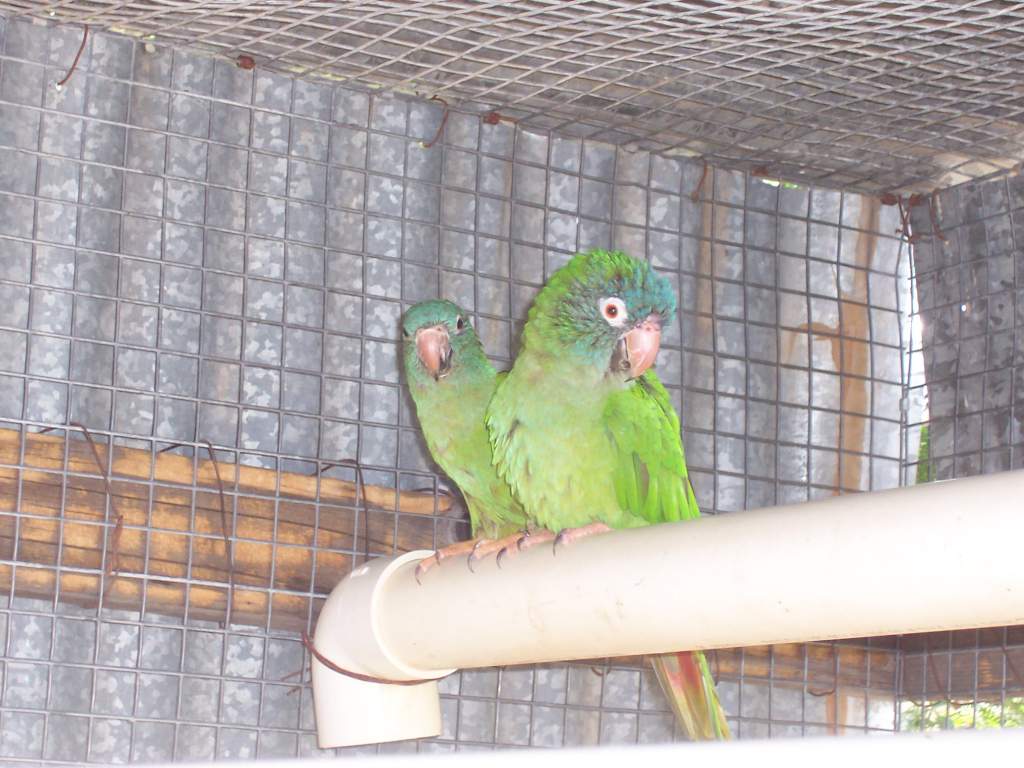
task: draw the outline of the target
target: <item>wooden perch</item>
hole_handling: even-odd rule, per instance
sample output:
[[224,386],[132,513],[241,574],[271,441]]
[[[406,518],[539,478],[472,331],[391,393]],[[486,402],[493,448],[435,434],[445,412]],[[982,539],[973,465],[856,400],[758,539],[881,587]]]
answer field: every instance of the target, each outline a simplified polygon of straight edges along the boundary
[[[353,504],[357,502],[357,487],[355,483],[330,477],[276,471],[264,468],[220,462],[219,467],[226,491],[320,501],[324,503]],[[158,452],[154,459],[150,451],[114,445],[112,463],[108,455],[108,446],[97,442],[102,462],[110,462],[110,478],[151,479],[160,482],[217,489],[218,485],[212,460]],[[64,437],[58,434],[25,433],[11,429],[0,429],[0,463],[16,466],[21,463],[19,454],[22,438],[25,438],[24,466],[100,476],[99,470],[86,442],[74,439],[66,446]],[[435,515],[435,498],[432,493],[397,492],[392,488],[369,485],[361,490],[367,504],[380,508],[412,514]],[[443,513],[451,509],[451,499],[439,496],[436,503],[436,511]],[[64,454],[67,447],[68,453],[66,464]]]
[[[434,516],[451,510],[451,498],[376,486],[357,487],[355,483],[330,477],[283,472],[204,459],[116,446],[97,445],[101,462],[110,464],[110,495],[87,442],[56,435],[0,429],[0,505],[19,514],[0,514],[0,559],[18,564],[0,566],[0,587],[23,597],[57,599],[86,606],[97,606],[102,591],[104,607],[226,621],[230,583],[231,622],[298,630],[309,627],[311,595],[325,594],[352,569],[354,551],[381,554],[434,547]],[[229,557],[215,468],[221,473],[233,557]],[[111,540],[115,512],[124,519],[115,547]],[[118,573],[103,573],[115,553]]]

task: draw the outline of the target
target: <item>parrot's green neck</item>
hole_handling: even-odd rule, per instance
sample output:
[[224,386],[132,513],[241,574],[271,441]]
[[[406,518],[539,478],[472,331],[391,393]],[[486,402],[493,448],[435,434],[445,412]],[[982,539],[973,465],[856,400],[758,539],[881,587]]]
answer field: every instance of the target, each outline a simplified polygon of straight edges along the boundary
[[443,440],[446,435],[456,435],[483,430],[483,413],[494,391],[496,372],[488,366],[460,367],[441,380],[435,381],[429,376],[409,376],[409,385],[417,406],[417,414],[425,433]]
[[629,384],[622,374],[609,371],[609,361],[595,359],[591,364],[582,364],[575,351],[545,343],[543,334],[524,335],[523,349],[517,362],[517,367],[522,364],[528,369],[532,369],[543,378],[546,388],[558,383],[560,390],[567,393],[574,402],[581,402],[579,398],[585,398],[588,403],[600,402],[611,393],[625,389]]

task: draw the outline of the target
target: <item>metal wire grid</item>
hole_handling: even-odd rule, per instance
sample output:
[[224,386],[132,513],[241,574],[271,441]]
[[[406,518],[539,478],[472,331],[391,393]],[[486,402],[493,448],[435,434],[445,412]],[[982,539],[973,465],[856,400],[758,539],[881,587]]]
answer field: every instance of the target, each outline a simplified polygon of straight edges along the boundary
[[[713,274],[713,285],[697,276],[698,287],[689,292],[685,266],[682,287],[683,311],[685,408],[680,404],[688,446],[709,440],[690,460],[703,510],[728,511],[826,497],[841,492],[893,487],[899,483],[899,382],[903,380],[902,318],[908,310],[907,253],[896,237],[896,209],[875,206],[860,196],[766,185],[755,179],[746,179],[746,198],[731,174],[719,171],[715,176],[715,201],[743,205],[746,224],[741,232],[728,233],[729,207],[715,208],[709,257],[695,267],[697,275]],[[777,239],[756,230],[764,221],[766,211],[777,221]],[[717,486],[715,495],[700,496],[703,482]],[[742,282],[741,297],[730,280]],[[715,457],[713,464],[704,464],[704,456]],[[773,256],[760,249],[777,248]],[[746,451],[733,443],[741,438]]]
[[[924,205],[910,210],[912,228],[918,240],[914,247],[918,304],[910,319],[917,330],[908,336],[915,363],[907,394],[911,407],[905,433],[910,453],[919,446],[928,456],[908,463],[907,482],[921,482],[995,472],[1024,466],[1022,415],[1024,344],[1020,283],[1024,270],[1021,252],[1024,199],[1024,179],[1019,175],[979,181],[941,191],[932,210]],[[901,730],[1019,725],[1024,721],[1024,652],[1020,627],[957,633],[942,633],[922,641],[904,637]]]
[[[901,456],[879,437],[855,449],[843,438],[851,417],[868,419],[867,435],[898,433],[906,253],[894,235],[898,213],[887,207],[866,219],[883,237],[857,228],[873,204],[855,195],[784,188],[694,163],[481,122],[471,114],[450,112],[442,143],[424,151],[443,120],[442,107],[241,70],[182,51],[146,53],[121,37],[94,35],[77,75],[60,94],[47,88],[78,39],[77,29],[0,21],[7,44],[0,66],[0,218],[6,361],[2,415],[14,429],[58,426],[73,419],[153,456],[173,444],[198,463],[196,438],[210,438],[223,462],[315,473],[318,462],[358,457],[367,483],[416,488],[435,482],[397,387],[391,324],[403,303],[440,293],[476,309],[478,328],[498,363],[507,365],[525,308],[544,278],[577,249],[614,244],[647,256],[680,285],[685,311],[679,327],[668,330],[660,367],[687,424],[688,455],[703,507],[710,513],[898,482]],[[299,647],[294,635],[273,628],[193,624],[144,613],[100,613],[10,596],[2,749],[9,758],[67,760],[243,754],[305,754],[311,747],[308,690],[287,697]],[[448,687],[446,737],[421,749],[593,740],[664,738],[668,712],[647,695],[640,670],[614,664],[601,681],[601,694],[577,695],[564,668],[506,671],[495,695],[487,673],[465,673]],[[740,735],[821,730],[820,698],[801,693],[808,677],[777,679],[741,673],[722,688]],[[848,413],[834,395],[835,343],[864,341],[838,310],[865,310],[869,338],[888,362],[845,374],[873,390],[869,413]],[[454,536],[453,521],[356,507],[350,510],[354,538],[368,519],[382,543],[425,530],[440,544]],[[90,658],[64,657],[57,637],[69,621],[93,637],[118,636],[115,654],[94,640]],[[186,483],[193,517],[212,504],[213,487]],[[308,588],[256,587],[257,592],[313,599],[324,592],[312,577]],[[849,716],[851,727],[893,728],[866,706]],[[780,328],[795,335],[796,358],[783,359],[773,341]],[[848,484],[836,468],[843,454],[868,466]],[[247,342],[276,327],[272,359]],[[187,653],[210,642],[210,666],[189,667]],[[335,546],[335,565],[363,551],[355,539]],[[331,442],[332,424],[354,424],[354,441]],[[92,674],[93,686],[81,712],[56,711],[74,705]],[[887,683],[850,683],[884,700]],[[111,711],[95,704],[103,696],[130,702]],[[108,241],[96,222],[121,219]],[[347,411],[331,411],[330,395],[339,390]],[[248,497],[228,485],[233,510]],[[530,688],[503,680],[533,674]],[[857,242],[864,242],[869,263],[857,263]],[[146,477],[147,501],[162,484]],[[310,376],[320,382],[319,397],[309,395]],[[355,480],[353,471],[339,467],[327,471]],[[157,649],[180,648],[169,661]],[[74,473],[58,472],[62,489]]]
[[901,692],[899,704],[900,731],[965,728],[1020,727],[1024,722],[1024,627],[1005,627],[985,630],[939,633],[919,638],[903,637],[901,660]]
[[157,4],[101,0],[5,0],[2,8],[205,47],[229,56],[254,55],[261,65],[304,74],[348,78],[450,99],[484,103],[529,126],[582,137],[704,156],[717,163],[825,186],[873,193],[911,189],[927,190],[1012,167],[1021,160],[1024,10],[1017,3],[994,0],[889,3],[825,0],[658,2],[623,0],[533,0],[519,3],[450,1],[333,3],[306,1],[247,3],[181,0]]
[[[479,708],[486,715],[471,728],[481,747],[495,741],[502,745],[539,746],[586,745],[665,741],[680,736],[651,672],[619,661],[595,666],[575,664],[565,666],[461,672],[461,685],[451,685],[450,692],[459,694],[458,708]],[[720,675],[719,692],[735,735],[741,738],[798,736],[893,731],[895,717],[894,694],[898,665],[891,646],[877,641],[852,642],[842,647],[863,654],[866,662],[848,670],[828,647],[805,647],[795,656],[766,649],[751,656],[737,653],[742,671]],[[834,684],[815,687],[824,670]],[[712,655],[712,667],[717,669],[717,659]]]
[[1024,467],[1024,410],[1021,405],[1024,394],[1021,366],[1024,362],[1024,303],[1020,289],[1024,266],[1024,179],[1020,175],[946,189],[939,199],[939,212],[934,222],[923,211],[915,214],[914,225],[926,238],[917,249],[922,335],[921,344],[925,378],[918,386],[927,386],[929,451],[930,465],[925,472],[930,478],[943,479]]
[[[922,239],[914,246],[919,306],[912,320],[920,329],[913,337],[913,355],[920,357],[909,392],[911,399],[926,406],[909,420],[907,434],[917,436],[927,427],[927,461],[909,463],[911,483],[995,472],[1024,467],[1024,377],[1024,314],[1024,296],[1019,288],[1024,270],[1024,178],[1019,175],[976,182],[942,190],[933,215],[924,207],[911,210],[913,231]],[[902,685],[901,729],[1004,726],[1024,724],[1024,648],[1020,626],[986,631],[940,634],[922,644],[909,637],[902,664],[909,675]]]

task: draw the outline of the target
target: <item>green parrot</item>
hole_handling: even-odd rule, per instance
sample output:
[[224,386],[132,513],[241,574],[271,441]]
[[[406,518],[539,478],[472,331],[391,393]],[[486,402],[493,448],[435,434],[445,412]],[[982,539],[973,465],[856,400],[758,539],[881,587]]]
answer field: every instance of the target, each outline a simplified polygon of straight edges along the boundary
[[497,374],[487,357],[465,311],[449,301],[432,300],[416,304],[407,311],[402,322],[405,376],[426,443],[435,462],[458,486],[466,502],[474,541],[463,542],[440,549],[432,559],[425,560],[417,571],[418,579],[434,564],[457,554],[470,553],[470,568],[473,561],[517,539],[526,526],[525,514],[506,482],[499,477],[492,461],[492,454],[484,420],[485,409],[498,382],[506,374]]
[[[671,283],[644,263],[620,252],[595,251],[577,255],[551,277],[532,305],[522,337],[522,348],[510,373],[497,388],[485,414],[496,466],[524,507],[530,524],[547,532],[526,539],[522,547],[549,540],[559,531],[555,546],[592,533],[697,518],[700,513],[686,469],[679,420],[667,392],[651,368],[659,351],[661,328],[675,317],[676,299]],[[728,739],[729,731],[705,657],[701,652],[678,652],[653,658],[656,674],[680,722],[691,739]]]

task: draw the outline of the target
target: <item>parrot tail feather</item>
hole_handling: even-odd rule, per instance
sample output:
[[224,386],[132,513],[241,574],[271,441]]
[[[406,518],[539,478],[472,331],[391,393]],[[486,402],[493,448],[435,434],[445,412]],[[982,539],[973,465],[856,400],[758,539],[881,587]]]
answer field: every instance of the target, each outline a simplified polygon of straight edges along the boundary
[[731,738],[730,731],[716,691],[714,681],[703,653],[685,651],[651,657],[656,675],[678,721],[690,740],[727,740]]

